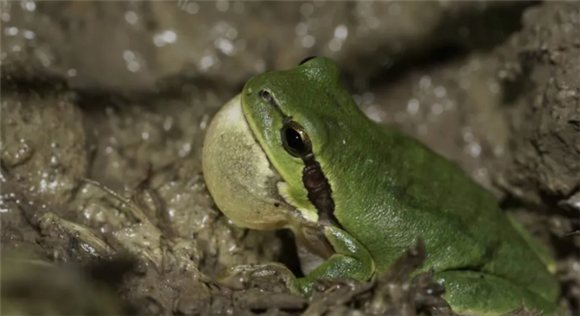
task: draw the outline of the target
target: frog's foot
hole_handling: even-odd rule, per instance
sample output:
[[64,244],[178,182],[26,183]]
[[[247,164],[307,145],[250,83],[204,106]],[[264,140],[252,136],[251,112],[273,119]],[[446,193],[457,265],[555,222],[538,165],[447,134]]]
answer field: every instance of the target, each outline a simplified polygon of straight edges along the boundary
[[282,281],[290,291],[291,293],[298,294],[302,294],[300,279],[296,278],[292,272],[285,266],[279,263],[267,263],[263,264],[253,264],[232,266],[218,275],[216,279],[217,282],[231,288],[240,289],[246,288],[247,286],[253,279],[260,278]]
[[345,231],[337,227],[327,225],[324,229],[324,235],[335,252],[329,258],[303,278],[297,280],[303,294],[311,295],[314,283],[318,280],[324,280],[344,278],[348,278],[360,281],[368,281],[374,273],[374,263],[372,258],[364,246],[353,237]]
[[218,276],[218,282],[230,287],[239,288],[244,288],[246,284],[254,278],[267,278],[282,280],[292,293],[310,295],[314,284],[318,280],[324,280],[342,278],[350,278],[361,281],[366,281],[374,274],[374,263],[370,255],[364,246],[346,232],[339,228],[331,226],[324,227],[324,234],[330,244],[334,249],[335,253],[323,263],[303,278],[296,278],[292,272],[282,264],[274,263],[233,266]]
[[551,303],[535,293],[527,289],[512,283],[502,278],[481,272],[471,271],[447,271],[439,273],[434,276],[435,281],[445,286],[446,291],[443,297],[449,304],[454,312],[463,315],[467,315],[494,316],[507,314],[522,307],[522,301],[527,309],[542,312],[542,315],[561,315],[555,303]]

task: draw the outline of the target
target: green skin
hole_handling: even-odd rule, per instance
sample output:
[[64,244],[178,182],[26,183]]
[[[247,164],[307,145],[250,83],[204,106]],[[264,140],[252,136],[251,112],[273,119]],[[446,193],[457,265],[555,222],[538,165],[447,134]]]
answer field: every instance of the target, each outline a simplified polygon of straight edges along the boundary
[[[428,255],[424,267],[415,273],[432,271],[434,280],[446,287],[445,298],[456,313],[468,315],[500,315],[521,307],[523,302],[527,308],[542,311],[547,315],[558,312],[559,285],[552,273],[555,266],[547,251],[530,236],[522,227],[501,211],[494,196],[475,182],[455,164],[437,154],[418,141],[395,130],[375,123],[368,119],[341,84],[339,68],[331,59],[314,58],[293,69],[266,73],[252,78],[246,85],[241,97],[243,112],[254,136],[274,169],[287,185],[282,195],[287,203],[301,212],[304,220],[289,220],[285,227],[292,229],[298,236],[298,240],[314,249],[321,244],[320,237],[315,238],[303,233],[304,223],[314,222],[333,249],[333,253],[322,257],[326,260],[303,278],[297,278],[288,270],[277,264],[232,267],[227,276],[250,271],[265,274],[272,271],[281,273],[292,290],[309,294],[314,280],[348,277],[364,281],[376,274],[383,275],[402,253],[415,245],[418,238],[424,238]],[[281,132],[285,123],[291,120],[302,126],[312,145],[311,157],[318,163],[331,188],[335,220],[323,220],[320,212],[309,199],[303,180],[304,160],[290,154],[284,145]],[[236,220],[241,226],[252,227],[253,216]],[[269,92],[271,101],[260,94],[263,89]],[[267,228],[261,223],[259,229],[280,228],[280,223]]]

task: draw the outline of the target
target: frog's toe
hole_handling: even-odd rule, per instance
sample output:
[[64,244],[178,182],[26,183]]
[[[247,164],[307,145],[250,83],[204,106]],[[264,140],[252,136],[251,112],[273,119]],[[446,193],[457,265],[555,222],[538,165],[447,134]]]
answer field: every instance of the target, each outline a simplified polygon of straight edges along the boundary
[[238,265],[230,267],[221,273],[216,277],[216,281],[220,284],[235,289],[244,289],[254,279],[259,279],[257,278],[276,280],[282,281],[292,293],[301,293],[298,280],[288,268],[279,263],[268,263],[264,264],[260,264]]

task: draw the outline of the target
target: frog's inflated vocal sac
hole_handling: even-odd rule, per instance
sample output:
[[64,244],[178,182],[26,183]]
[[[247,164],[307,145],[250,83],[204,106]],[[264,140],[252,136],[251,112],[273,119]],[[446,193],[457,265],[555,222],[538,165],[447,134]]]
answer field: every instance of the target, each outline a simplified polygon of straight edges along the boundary
[[560,287],[552,274],[555,266],[547,251],[514,221],[501,211],[493,195],[470,179],[459,167],[434,152],[418,141],[395,130],[369,120],[342,86],[338,67],[331,59],[319,57],[306,60],[294,69],[264,73],[249,80],[241,94],[235,97],[220,110],[208,128],[203,151],[203,172],[210,192],[220,210],[238,226],[256,229],[291,229],[295,234],[305,278],[297,278],[287,269],[275,263],[251,266],[236,266],[229,270],[231,274],[256,270],[281,272],[292,291],[308,294],[315,279],[346,277],[363,280],[385,273],[397,258],[422,238],[426,244],[427,260],[420,272],[433,271],[434,280],[447,288],[444,297],[456,313],[468,315],[501,315],[523,306],[552,314],[556,312]]

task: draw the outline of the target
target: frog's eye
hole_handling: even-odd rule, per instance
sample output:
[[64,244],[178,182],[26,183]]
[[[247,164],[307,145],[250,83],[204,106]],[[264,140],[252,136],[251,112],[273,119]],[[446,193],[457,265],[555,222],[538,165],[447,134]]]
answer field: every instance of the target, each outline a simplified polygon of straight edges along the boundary
[[311,56],[309,57],[308,57],[303,60],[298,64],[301,65],[302,65],[307,62],[311,60],[312,59],[316,58],[316,56]]
[[284,125],[281,131],[281,136],[284,147],[287,152],[293,156],[300,158],[309,155],[312,151],[312,147],[311,142],[303,127],[299,124],[293,121],[290,121]]

